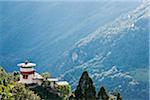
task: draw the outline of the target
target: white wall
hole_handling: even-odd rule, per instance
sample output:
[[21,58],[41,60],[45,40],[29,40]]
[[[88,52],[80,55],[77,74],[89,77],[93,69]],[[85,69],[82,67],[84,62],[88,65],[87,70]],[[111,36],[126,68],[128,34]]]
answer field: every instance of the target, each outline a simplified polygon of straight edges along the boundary
[[28,79],[23,79],[23,75],[20,75],[20,82],[23,83],[29,84],[34,83],[33,76],[33,74],[29,75],[28,74]]
[[21,68],[20,66],[20,71],[24,72],[33,71],[35,69],[33,68]]

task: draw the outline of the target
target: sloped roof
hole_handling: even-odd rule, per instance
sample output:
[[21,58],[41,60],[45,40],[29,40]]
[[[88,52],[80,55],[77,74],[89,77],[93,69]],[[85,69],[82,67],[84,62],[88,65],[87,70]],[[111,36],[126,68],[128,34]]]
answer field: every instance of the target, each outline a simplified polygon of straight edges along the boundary
[[35,72],[34,77],[32,78],[37,79],[43,79],[43,78],[40,74]]
[[56,78],[48,78],[47,80],[52,82],[57,81],[59,80]]
[[33,63],[26,63],[28,64],[22,63],[18,64],[17,65],[17,66],[22,67],[33,67],[37,65]]
[[55,83],[58,85],[68,85],[70,84],[66,81],[59,81]]

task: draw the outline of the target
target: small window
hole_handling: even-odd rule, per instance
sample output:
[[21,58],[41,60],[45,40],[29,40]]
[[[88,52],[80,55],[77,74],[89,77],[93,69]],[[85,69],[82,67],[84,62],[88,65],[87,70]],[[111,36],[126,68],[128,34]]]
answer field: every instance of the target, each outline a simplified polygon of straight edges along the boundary
[[28,79],[28,75],[23,75],[23,79]]

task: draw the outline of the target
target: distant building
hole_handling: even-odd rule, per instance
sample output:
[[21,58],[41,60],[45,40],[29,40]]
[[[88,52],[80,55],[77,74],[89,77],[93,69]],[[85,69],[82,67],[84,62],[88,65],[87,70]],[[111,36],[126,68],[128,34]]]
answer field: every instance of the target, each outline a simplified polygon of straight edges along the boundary
[[58,86],[63,86],[68,85],[70,84],[66,81],[60,81],[56,82],[57,87]]
[[60,81],[56,78],[49,78],[47,79],[50,83],[50,87],[53,88],[55,87],[56,82]]
[[52,88],[56,88],[62,86],[68,86],[70,84],[66,81],[59,81],[58,78],[48,78],[46,79],[50,84],[48,85]]
[[37,65],[33,63],[31,63],[27,60],[23,63],[18,64],[18,65],[20,68],[20,81],[18,82],[26,84],[32,84],[36,83],[40,85],[42,84],[43,77],[39,74],[35,72],[34,67]]
[[69,83],[66,81],[59,81],[58,78],[56,78],[48,77],[50,78],[42,77],[39,73],[35,72],[34,66],[35,68],[36,64],[32,63],[31,63],[27,60],[23,63],[21,63],[16,66],[19,66],[20,68],[20,78],[19,83],[27,84],[27,85],[31,87],[29,88],[33,88],[39,85],[40,86],[42,86],[45,82],[46,84],[47,90],[49,90],[51,92],[58,94],[59,96],[63,96],[64,93],[60,92],[60,88],[61,89],[64,91],[65,91],[67,86],[69,86]]

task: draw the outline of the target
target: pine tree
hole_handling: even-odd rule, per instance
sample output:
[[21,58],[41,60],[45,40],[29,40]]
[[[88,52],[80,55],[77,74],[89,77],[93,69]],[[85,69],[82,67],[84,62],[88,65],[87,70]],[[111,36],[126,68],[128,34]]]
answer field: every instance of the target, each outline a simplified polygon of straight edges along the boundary
[[91,78],[89,78],[89,86],[85,91],[85,99],[88,100],[95,100],[96,98],[96,92],[95,88],[93,84],[93,82]]
[[78,100],[82,99],[80,100],[82,100],[84,95],[82,90],[80,86],[81,85],[78,85],[76,90],[75,91],[75,98]]
[[117,100],[122,100],[122,96],[121,98],[120,93],[118,93],[117,96]]
[[81,76],[80,81],[79,79],[79,83],[76,90],[75,91],[75,95],[76,99],[80,99],[79,98],[81,99],[90,100],[95,100],[96,98],[96,92],[94,84],[93,86],[93,81],[92,80],[89,76],[87,71],[84,71]]
[[109,98],[109,97],[106,92],[105,88],[103,86],[99,89],[101,90],[98,92],[98,100],[108,100]]

